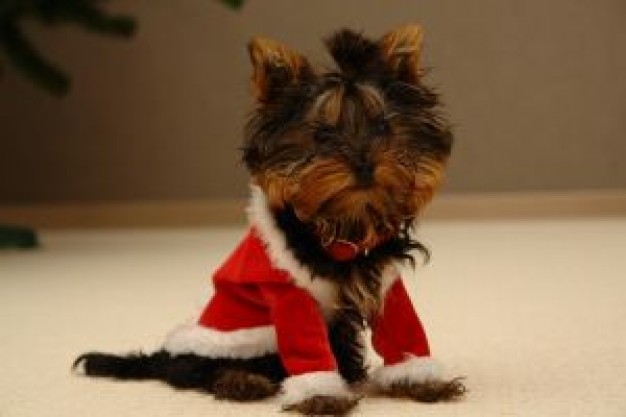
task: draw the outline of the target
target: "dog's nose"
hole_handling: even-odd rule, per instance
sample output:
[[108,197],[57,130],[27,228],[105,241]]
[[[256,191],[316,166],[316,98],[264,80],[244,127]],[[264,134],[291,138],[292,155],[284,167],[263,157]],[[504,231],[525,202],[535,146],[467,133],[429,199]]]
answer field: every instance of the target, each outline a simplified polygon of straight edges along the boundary
[[374,180],[374,167],[372,163],[364,162],[357,165],[355,171],[356,178],[358,186],[365,187],[371,186]]

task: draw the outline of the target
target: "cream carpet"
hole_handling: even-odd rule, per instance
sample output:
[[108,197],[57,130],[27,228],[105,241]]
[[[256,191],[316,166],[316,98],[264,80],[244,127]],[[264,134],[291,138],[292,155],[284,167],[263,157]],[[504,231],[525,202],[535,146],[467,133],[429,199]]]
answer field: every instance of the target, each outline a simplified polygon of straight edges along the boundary
[[[466,375],[470,394],[459,403],[427,405],[381,398],[363,400],[354,415],[370,416],[555,417],[626,417],[626,219],[427,222],[419,233],[433,251],[432,264],[404,274],[427,328],[435,354],[454,375]],[[70,365],[75,355],[90,349],[118,352],[140,348],[152,350],[171,327],[194,314],[210,292],[209,276],[238,241],[243,229],[210,229],[188,230],[84,231],[43,233],[44,248],[31,252],[0,252],[0,417],[245,416],[279,415],[276,401],[245,405],[217,401],[199,393],[177,392],[157,382],[118,382],[90,379],[70,373]]]

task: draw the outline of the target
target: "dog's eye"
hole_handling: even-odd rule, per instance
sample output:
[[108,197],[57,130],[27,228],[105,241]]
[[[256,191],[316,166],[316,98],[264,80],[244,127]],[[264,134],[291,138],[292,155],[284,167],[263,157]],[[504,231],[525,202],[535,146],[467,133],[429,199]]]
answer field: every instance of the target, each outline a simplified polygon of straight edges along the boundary
[[378,120],[373,124],[372,129],[372,133],[376,136],[387,136],[391,132],[391,128],[390,124],[388,120],[383,118],[383,119]]
[[314,139],[319,142],[327,141],[333,139],[337,135],[337,131],[333,126],[327,125],[323,125],[318,127],[315,131],[314,135]]

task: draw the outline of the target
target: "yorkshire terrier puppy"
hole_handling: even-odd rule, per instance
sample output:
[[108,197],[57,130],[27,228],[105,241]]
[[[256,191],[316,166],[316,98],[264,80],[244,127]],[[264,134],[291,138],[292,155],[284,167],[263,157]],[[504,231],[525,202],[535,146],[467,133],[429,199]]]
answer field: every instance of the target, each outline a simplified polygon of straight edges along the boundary
[[[159,379],[179,388],[200,389],[225,399],[251,401],[279,394],[284,408],[304,414],[345,414],[353,408],[364,391],[427,402],[455,399],[463,395],[465,389],[459,379],[443,380],[437,363],[431,358],[426,335],[394,265],[412,260],[416,251],[428,257],[427,249],[412,237],[412,225],[439,185],[453,143],[450,128],[440,114],[437,95],[423,84],[424,71],[421,64],[422,29],[408,24],[374,41],[350,30],[339,30],[325,41],[337,67],[332,70],[315,69],[302,55],[275,41],[257,37],[249,43],[256,106],[247,125],[243,159],[252,176],[252,195],[249,210],[250,229],[244,239],[213,277],[215,292],[197,321],[172,330],[161,349],[151,354],[138,353],[121,356],[93,352],[81,355],[75,362],[87,375],[129,379]],[[363,331],[370,327],[373,346],[385,364],[370,374],[365,366]]]

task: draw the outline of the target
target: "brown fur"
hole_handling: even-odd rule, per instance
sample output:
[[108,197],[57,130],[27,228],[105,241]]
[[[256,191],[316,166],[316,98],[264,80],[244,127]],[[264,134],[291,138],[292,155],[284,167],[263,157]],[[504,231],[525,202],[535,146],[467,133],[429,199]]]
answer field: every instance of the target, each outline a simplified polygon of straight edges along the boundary
[[380,47],[390,66],[402,77],[408,82],[416,83],[423,74],[421,66],[421,49],[423,37],[423,31],[420,26],[414,25],[406,25],[388,33],[379,42]]
[[360,187],[348,163],[337,158],[321,158],[302,168],[298,174],[277,182],[268,187],[271,191],[268,197],[291,202],[299,218],[303,221],[313,223],[323,243],[332,241],[337,238],[351,241],[363,247],[374,247],[385,235],[395,235],[404,220],[412,218],[430,201],[441,180],[444,163],[431,158],[425,157],[417,161],[409,160],[403,163],[402,154],[392,150],[383,149],[377,151],[372,157],[374,161],[372,186],[367,188]]
[[[369,134],[358,131],[359,126],[370,126],[370,122],[386,112],[385,100],[374,86],[363,83],[355,83],[351,95],[347,95],[345,85],[333,83],[317,97],[306,117],[306,123],[313,126],[321,124],[327,127],[331,135],[337,135],[334,153],[327,155],[313,153],[312,132],[287,130],[281,137],[284,154],[277,154],[282,158],[288,157],[287,151],[296,148],[298,152],[311,147],[311,156],[296,162],[273,164],[255,174],[256,182],[263,188],[273,208],[282,208],[287,203],[292,205],[297,215],[303,222],[313,224],[323,244],[338,239],[344,239],[366,248],[374,246],[385,236],[397,234],[403,221],[415,217],[430,200],[442,181],[444,167],[447,156],[424,153],[417,154],[409,148],[408,137],[415,133],[403,131],[403,121],[392,113],[380,123],[389,123],[390,132],[375,140],[369,140],[367,146],[354,144],[351,138]],[[355,167],[363,164],[371,166],[371,177],[365,185],[355,171]],[[341,133],[332,133],[340,126],[346,127]]]
[[279,389],[279,385],[269,380],[267,377],[242,370],[225,370],[222,374],[217,377],[211,389],[216,399],[225,399],[242,402],[246,402],[255,401],[270,397],[276,394]]
[[442,401],[453,401],[459,399],[465,395],[467,390],[460,377],[448,381],[434,380],[428,381],[421,383],[417,383],[405,381],[392,384],[390,388],[379,391],[379,394],[396,398],[405,398],[414,400],[419,402],[432,403]]

